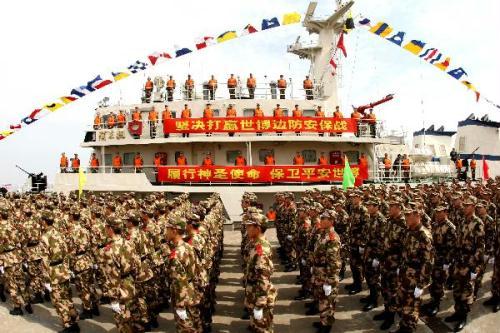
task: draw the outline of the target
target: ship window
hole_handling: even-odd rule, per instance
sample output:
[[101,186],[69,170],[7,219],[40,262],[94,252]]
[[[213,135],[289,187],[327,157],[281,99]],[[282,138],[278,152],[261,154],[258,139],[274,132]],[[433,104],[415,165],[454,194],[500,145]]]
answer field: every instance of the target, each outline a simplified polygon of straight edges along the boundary
[[358,164],[359,156],[360,156],[360,152],[358,151],[344,151],[344,153],[347,157],[350,164]]
[[460,136],[459,139],[459,144],[458,151],[460,152],[464,152],[466,148],[466,137],[464,136]]
[[130,153],[124,153],[123,156],[123,165],[134,165],[134,160],[136,153],[134,152]]
[[228,164],[234,164],[237,156],[239,155],[241,151],[239,150],[231,150],[226,152],[226,159]]
[[289,115],[289,110],[286,108],[282,108],[284,117],[288,117]]
[[304,109],[303,112],[303,116],[306,117],[314,117],[315,115],[315,110],[311,109]]
[[304,159],[305,163],[315,163],[316,161],[316,150],[303,150],[302,153],[302,155]]
[[[174,155],[174,161],[177,161],[177,159],[181,153],[185,153],[182,151],[176,151]],[[184,155],[185,157],[187,156],[185,155]]]
[[220,115],[220,110],[218,109],[213,109],[213,116],[215,117],[219,117]]
[[110,154],[104,154],[104,162],[105,166],[111,166],[112,164],[112,155]]
[[246,108],[244,109],[243,110],[243,116],[246,117],[253,117],[255,112],[255,109],[251,108],[253,109]]
[[436,156],[436,152],[435,145],[429,145],[429,146],[432,156]]
[[260,149],[259,152],[259,160],[260,162],[264,162],[266,156],[270,153],[274,156],[274,150],[272,149]]

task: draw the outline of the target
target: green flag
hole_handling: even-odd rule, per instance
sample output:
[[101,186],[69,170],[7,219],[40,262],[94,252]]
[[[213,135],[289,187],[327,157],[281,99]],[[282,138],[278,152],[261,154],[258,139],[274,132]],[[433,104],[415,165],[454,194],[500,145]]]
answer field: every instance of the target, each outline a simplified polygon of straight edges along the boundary
[[342,185],[344,190],[348,189],[346,188],[354,187],[355,182],[355,178],[349,164],[347,156],[345,156],[345,163],[343,173],[343,180]]

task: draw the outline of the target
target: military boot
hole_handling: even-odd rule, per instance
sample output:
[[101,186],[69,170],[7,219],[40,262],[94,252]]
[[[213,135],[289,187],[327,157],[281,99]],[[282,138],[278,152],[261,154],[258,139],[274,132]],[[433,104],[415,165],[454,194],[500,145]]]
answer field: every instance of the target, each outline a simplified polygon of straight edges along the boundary
[[34,296],[33,301],[32,299],[32,304],[40,304],[44,302],[44,300],[41,293],[36,293]]
[[492,296],[492,297],[484,302],[483,303],[484,306],[495,306],[500,301],[499,297],[495,296]]
[[250,316],[247,308],[244,308],[243,312],[243,316],[242,314],[241,319],[246,320],[250,319]]
[[454,328],[454,332],[458,332],[462,331],[465,326],[466,326],[467,320],[467,315],[465,314],[461,314],[459,319],[456,324]]
[[17,307],[9,311],[9,315],[10,314],[14,316],[19,316],[17,315],[22,316],[23,314],[23,312],[21,308],[19,307]]
[[352,288],[350,288],[348,293],[349,295],[353,295],[357,294],[362,291],[362,289],[361,282],[357,282],[353,284]]
[[100,312],[97,304],[95,303],[92,308],[92,314],[96,316],[100,316]]
[[363,311],[366,312],[371,310],[377,307],[378,305],[378,301],[377,303],[378,297],[378,293],[376,287],[370,287],[370,294],[368,298],[368,300],[366,304],[363,308]]
[[342,262],[342,264],[339,274],[339,281],[342,281],[345,277],[346,266],[345,262]]
[[52,301],[51,300],[50,292],[46,290],[44,292],[44,300],[48,302]]
[[2,302],[6,302],[6,297],[4,293],[4,285],[2,284],[0,284],[0,299]]
[[73,323],[71,326],[67,327],[60,331],[58,332],[61,333],[75,333],[80,332],[80,328],[78,324],[77,323]]
[[380,328],[382,330],[387,330],[394,324],[395,318],[395,313],[393,312],[388,312],[384,321],[381,325]]
[[388,311],[384,309],[384,311],[374,316],[373,319],[375,321],[381,321],[385,320],[387,316],[389,313]]
[[426,314],[430,317],[435,317],[438,313],[440,309],[440,302],[434,300],[429,303],[427,308],[426,310]]
[[310,316],[319,314],[319,308],[315,305],[313,306],[311,306],[305,313],[306,316]]
[[461,314],[457,312],[456,312],[451,315],[447,317],[445,317],[445,322],[451,323],[452,322],[456,322],[460,320],[461,318]]
[[30,303],[27,303],[24,308],[25,308],[26,312],[30,314],[34,313],[33,312],[33,310]]
[[83,309],[83,310],[80,314],[79,316],[80,320],[90,319],[93,318],[93,314],[91,310],[87,310]]
[[500,311],[500,302],[498,302],[493,308],[493,312],[495,313],[499,311]]

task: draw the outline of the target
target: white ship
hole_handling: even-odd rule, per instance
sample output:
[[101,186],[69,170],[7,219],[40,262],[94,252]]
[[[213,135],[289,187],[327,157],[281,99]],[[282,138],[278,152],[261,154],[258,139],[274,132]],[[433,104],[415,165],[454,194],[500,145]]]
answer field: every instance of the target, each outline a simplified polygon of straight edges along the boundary
[[[362,122],[352,131],[351,110],[343,110],[344,119],[332,119],[335,108],[338,104],[337,77],[328,71],[332,48],[345,25],[345,15],[354,2],[349,2],[326,19],[314,19],[316,3],[312,2],[302,24],[310,34],[317,35],[317,44],[303,44],[299,41],[287,47],[288,52],[310,61],[310,73],[298,73],[298,77],[310,76],[313,86],[310,93],[292,86],[291,80],[286,79],[288,86],[283,97],[273,81],[258,77],[253,97],[244,83],[240,83],[230,97],[227,86],[220,77],[213,99],[206,84],[196,85],[190,94],[184,86],[184,78],[177,78],[177,85],[170,98],[165,86],[169,78],[153,78],[154,88],[150,96],[133,105],[102,106],[96,110],[102,118],[102,125],[88,130],[81,146],[92,149],[99,161],[99,167],[91,169],[86,166],[87,181],[84,189],[93,191],[142,192],[164,191],[173,193],[190,192],[196,200],[213,192],[219,192],[230,221],[238,221],[241,213],[240,200],[244,191],[254,191],[264,203],[264,209],[273,202],[273,195],[280,191],[290,191],[299,194],[312,189],[328,190],[333,185],[341,183],[343,166],[342,156],[347,156],[355,172],[359,172],[357,164],[362,153],[367,157],[369,171],[365,183],[382,181],[383,173],[379,172],[379,164],[384,155],[378,147],[399,147],[402,142],[389,135],[385,135],[380,121],[375,124]],[[74,173],[56,174],[53,191],[67,192],[78,189],[78,175]],[[107,118],[112,112],[116,115],[122,111],[126,116],[127,122],[124,127],[107,128]],[[159,121],[154,123],[156,135],[151,136],[148,115],[153,108],[159,113]],[[160,118],[166,104],[174,117],[167,126]],[[121,157],[123,165],[119,173],[113,171],[113,159],[117,153]],[[247,166],[239,168],[233,167],[239,151],[246,160]],[[134,158],[138,152],[143,159],[144,165],[139,173],[134,166]],[[190,121],[186,122],[179,118],[186,104],[191,111]],[[200,167],[207,153],[211,154],[214,167]],[[203,120],[203,111],[209,102],[214,118]],[[284,114],[282,119],[270,119],[277,104]],[[263,111],[266,123],[254,116],[257,103]],[[292,160],[297,151],[304,160],[303,165],[293,165]],[[187,166],[178,166],[176,162],[181,152],[187,158]],[[275,165],[263,165],[267,153],[274,155]],[[236,110],[236,118],[225,117],[230,103]],[[136,109],[140,111],[142,120],[134,123],[131,116]],[[322,152],[328,159],[327,165],[317,166]],[[291,117],[296,104],[302,112],[302,117]],[[393,173],[390,181],[400,181],[401,173]],[[325,118],[317,117],[318,106],[323,109]],[[192,130],[189,136],[181,134],[187,127]],[[175,129],[165,138],[168,125]],[[155,165],[154,160],[161,156],[161,166]],[[246,79],[248,73],[238,73]],[[261,135],[255,126],[260,126]]]

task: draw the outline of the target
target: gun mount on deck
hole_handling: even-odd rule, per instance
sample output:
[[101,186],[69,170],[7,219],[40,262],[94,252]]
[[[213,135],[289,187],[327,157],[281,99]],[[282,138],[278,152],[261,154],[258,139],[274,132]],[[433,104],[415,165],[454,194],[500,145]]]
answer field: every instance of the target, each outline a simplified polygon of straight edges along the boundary
[[354,107],[353,105],[353,109],[357,109],[357,111],[363,114],[364,114],[365,110],[379,105],[389,101],[393,99],[394,98],[394,94],[390,94],[378,101],[371,103],[370,104],[357,107]]
[[31,192],[35,193],[39,193],[43,191],[47,188],[47,176],[42,173],[37,174],[29,172],[17,165],[16,166],[16,167],[28,175],[30,180],[31,180]]

